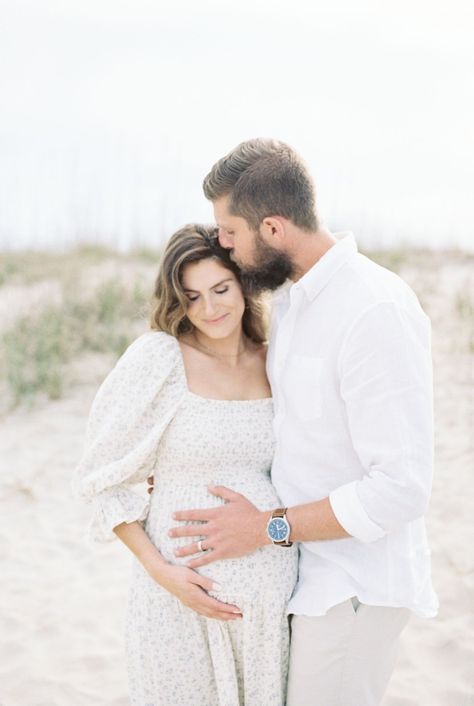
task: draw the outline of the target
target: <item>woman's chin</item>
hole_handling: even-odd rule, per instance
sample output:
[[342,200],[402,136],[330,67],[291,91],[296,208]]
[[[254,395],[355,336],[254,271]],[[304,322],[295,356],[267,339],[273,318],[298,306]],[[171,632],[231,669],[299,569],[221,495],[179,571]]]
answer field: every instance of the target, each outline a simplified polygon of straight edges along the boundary
[[232,330],[228,331],[211,329],[213,330],[208,330],[200,332],[208,338],[214,340],[219,340],[228,338],[233,332]]
[[241,326],[233,326],[229,325],[229,322],[224,322],[220,325],[216,325],[204,327],[200,329],[200,333],[210,339],[215,340],[219,340],[228,338],[233,335],[240,333],[241,329]]

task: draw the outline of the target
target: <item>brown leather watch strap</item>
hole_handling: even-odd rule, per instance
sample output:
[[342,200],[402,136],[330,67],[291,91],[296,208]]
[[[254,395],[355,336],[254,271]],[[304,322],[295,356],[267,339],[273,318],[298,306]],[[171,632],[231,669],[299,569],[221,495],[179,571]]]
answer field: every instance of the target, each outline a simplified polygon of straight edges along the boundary
[[[272,511],[271,519],[278,518],[284,518],[289,526],[288,521],[286,517],[287,508],[278,508]],[[273,544],[284,547],[291,547],[293,543],[292,541],[281,541],[273,540]]]

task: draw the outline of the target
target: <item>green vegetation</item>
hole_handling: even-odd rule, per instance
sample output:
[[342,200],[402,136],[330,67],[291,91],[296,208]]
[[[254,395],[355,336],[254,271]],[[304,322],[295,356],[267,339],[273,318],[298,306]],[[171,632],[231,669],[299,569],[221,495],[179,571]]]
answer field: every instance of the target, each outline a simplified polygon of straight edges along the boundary
[[463,322],[465,328],[468,350],[473,353],[474,349],[474,302],[472,296],[472,289],[469,291],[469,284],[468,281],[462,291],[459,291],[455,299],[454,304],[457,315]]
[[458,292],[455,302],[455,307],[458,314],[461,319],[464,319],[470,322],[474,325],[474,303],[470,295],[469,291],[465,291],[461,292]]
[[84,351],[112,352],[118,357],[130,343],[134,336],[132,322],[143,319],[146,306],[146,298],[137,284],[131,291],[114,281],[103,283],[88,300],[79,301],[67,294],[61,306],[53,305],[45,306],[40,312],[21,317],[1,336],[1,368],[14,405],[39,393],[44,393],[51,399],[61,398],[65,383],[65,365],[76,355]]
[[384,251],[372,251],[365,254],[369,257],[384,267],[394,272],[399,273],[402,266],[407,264],[409,256],[410,255],[402,250],[396,250]]
[[[3,253],[0,257],[0,304],[3,286],[11,286],[28,306],[28,296],[33,297],[26,314],[14,316],[6,322],[0,322],[0,355],[0,388],[1,408],[12,407],[41,395],[55,400],[63,395],[69,383],[68,364],[85,352],[110,353],[118,357],[138,334],[147,328],[150,297],[159,259],[158,252],[142,249],[125,255],[102,248],[88,246],[61,253]],[[369,252],[374,260],[394,271],[402,271],[402,275],[419,270],[431,273],[427,281],[409,281],[423,301],[429,315],[433,291],[443,259],[443,253],[411,250]],[[467,283],[453,299],[454,316],[468,325],[470,350],[474,349],[474,304]],[[44,280],[52,283],[56,298],[37,303],[33,296],[35,289]],[[450,261],[473,261],[472,255],[449,253]]]
[[0,286],[7,284],[30,284],[47,279],[55,279],[59,277],[73,276],[79,266],[83,268],[99,264],[106,261],[120,263],[139,262],[156,266],[160,258],[158,252],[150,249],[138,249],[128,254],[124,254],[101,246],[84,245],[64,252],[57,252],[29,251],[17,253],[13,252],[0,253]]
[[29,397],[42,390],[52,399],[60,398],[63,388],[62,364],[69,359],[72,352],[72,339],[68,334],[66,320],[59,309],[52,307],[47,307],[36,317],[24,317],[2,336],[2,369],[12,397],[14,405],[25,397]]
[[[111,353],[118,357],[136,336],[142,323],[145,330],[155,268],[148,264],[144,273],[141,266],[145,259],[138,255],[127,258],[127,269],[119,270],[126,257],[109,252],[82,248],[81,250],[60,255],[42,255],[26,253],[1,257],[0,284],[8,280],[12,284],[25,286],[25,298],[29,297],[27,288],[46,277],[59,283],[62,295],[59,303],[46,302],[38,306],[33,306],[27,314],[13,319],[12,324],[0,332],[0,383],[6,394],[2,406],[13,407],[24,401],[32,401],[39,393],[55,400],[62,397],[68,382],[67,365],[76,356],[87,351]],[[104,277],[93,268],[103,265],[108,275]],[[91,280],[99,283],[94,286],[90,284]],[[117,263],[117,276],[113,273]]]

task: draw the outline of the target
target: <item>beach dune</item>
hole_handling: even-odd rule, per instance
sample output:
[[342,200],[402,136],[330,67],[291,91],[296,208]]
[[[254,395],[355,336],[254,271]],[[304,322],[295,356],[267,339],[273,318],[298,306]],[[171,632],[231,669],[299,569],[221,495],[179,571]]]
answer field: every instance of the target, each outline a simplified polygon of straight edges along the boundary
[[[87,413],[98,385],[115,360],[111,352],[78,355],[71,363],[75,371],[62,399],[37,401],[31,408],[21,405],[3,416],[0,427],[1,468],[0,477],[0,706],[128,706],[123,635],[130,561],[128,551],[118,542],[96,547],[89,546],[84,539],[89,517],[88,509],[73,498],[70,489],[71,472],[81,455]],[[407,254],[397,268],[418,294],[433,323],[436,441],[436,470],[427,524],[432,551],[434,582],[440,601],[439,617],[429,620],[412,618],[403,636],[398,664],[383,706],[474,706],[474,501],[472,472],[474,468],[473,429],[473,358],[474,352],[472,259],[459,253],[431,253],[420,256]],[[10,315],[2,326],[13,326],[15,317]],[[146,330],[145,320],[134,328]],[[28,298],[27,284],[22,294]]]

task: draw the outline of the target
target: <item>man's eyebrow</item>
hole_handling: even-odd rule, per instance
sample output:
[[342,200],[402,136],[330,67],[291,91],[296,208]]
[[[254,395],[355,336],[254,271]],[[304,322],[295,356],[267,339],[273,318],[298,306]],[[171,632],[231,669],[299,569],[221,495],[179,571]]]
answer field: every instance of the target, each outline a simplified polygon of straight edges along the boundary
[[[226,278],[211,286],[210,289],[213,289],[227,282],[232,281],[233,278]],[[183,292],[188,292],[199,293],[199,291],[188,288],[183,288]]]

